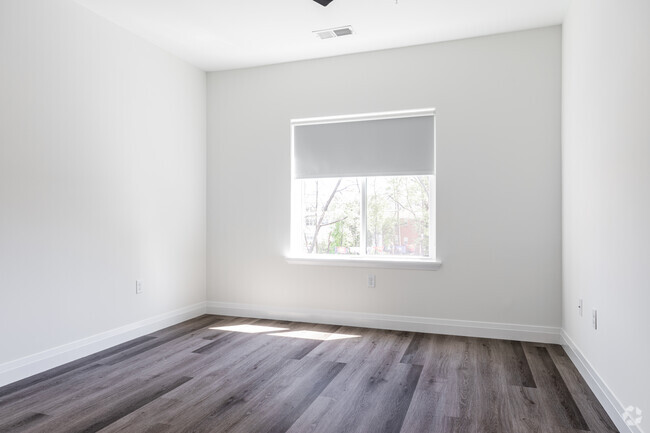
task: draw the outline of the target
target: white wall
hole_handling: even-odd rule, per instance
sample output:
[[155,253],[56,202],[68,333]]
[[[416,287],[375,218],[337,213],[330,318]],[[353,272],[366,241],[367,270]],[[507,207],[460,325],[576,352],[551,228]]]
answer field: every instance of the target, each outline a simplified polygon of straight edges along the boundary
[[[248,69],[208,74],[208,301],[256,305],[264,308],[313,309],[558,327],[561,322],[561,190],[560,181],[561,27],[553,27],[473,39]],[[289,247],[290,179],[290,119],[298,118],[419,108],[437,108],[438,255],[444,264],[439,271],[425,271],[326,267],[286,264],[284,256]],[[377,289],[365,288],[369,271],[377,274]]]
[[[634,405],[646,411],[644,425],[647,432],[650,407],[650,315],[647,310],[650,305],[650,121],[650,2],[643,0],[599,1],[575,0],[570,8],[564,27],[563,60],[563,245],[564,274],[563,328],[622,406]],[[591,311],[598,308],[599,330],[591,330]],[[584,299],[585,314],[580,318],[577,307],[579,297]]]
[[[0,4],[0,343],[0,364],[205,300],[205,73],[182,62],[68,0],[3,0]],[[145,280],[144,293],[136,297],[134,288],[136,277]]]

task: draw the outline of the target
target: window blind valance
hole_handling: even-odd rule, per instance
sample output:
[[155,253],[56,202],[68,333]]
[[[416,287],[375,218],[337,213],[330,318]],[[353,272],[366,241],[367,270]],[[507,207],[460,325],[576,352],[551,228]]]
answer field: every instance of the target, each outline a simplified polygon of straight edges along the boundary
[[347,120],[328,123],[294,124],[294,174],[296,179],[307,178],[386,176],[413,175],[434,175],[434,114],[407,117],[383,118],[364,120]]

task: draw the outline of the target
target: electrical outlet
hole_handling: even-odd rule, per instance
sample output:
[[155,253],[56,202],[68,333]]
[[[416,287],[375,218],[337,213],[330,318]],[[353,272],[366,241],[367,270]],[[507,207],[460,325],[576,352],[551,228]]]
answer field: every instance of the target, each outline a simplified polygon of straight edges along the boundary
[[583,300],[584,299],[580,298],[578,304],[578,308],[579,316],[582,317],[583,315]]
[[139,294],[143,293],[143,284],[142,280],[136,280],[136,294]]
[[368,288],[375,288],[376,286],[376,279],[375,275],[371,275],[373,274],[369,275],[368,274],[367,284]]
[[594,330],[597,330],[598,328],[598,318],[597,311],[598,310],[594,309],[592,311],[592,325]]

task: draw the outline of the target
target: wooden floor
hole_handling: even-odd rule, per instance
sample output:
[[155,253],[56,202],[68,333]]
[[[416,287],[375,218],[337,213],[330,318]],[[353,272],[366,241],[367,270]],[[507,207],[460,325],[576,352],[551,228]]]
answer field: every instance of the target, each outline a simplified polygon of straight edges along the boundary
[[366,432],[370,433],[393,432],[465,432],[526,433],[613,432],[617,430],[560,346],[495,340],[217,316],[202,316],[7,386],[0,388],[0,432],[238,432],[247,433],[270,432]]

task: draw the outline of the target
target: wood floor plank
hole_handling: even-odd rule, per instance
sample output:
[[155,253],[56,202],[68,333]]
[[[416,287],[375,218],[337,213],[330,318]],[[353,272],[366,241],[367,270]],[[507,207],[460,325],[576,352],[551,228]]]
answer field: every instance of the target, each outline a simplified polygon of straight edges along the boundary
[[0,420],[0,433],[14,433],[23,432],[37,424],[46,422],[47,415],[42,413],[36,413],[28,412],[19,416],[7,417]]
[[444,390],[445,382],[430,373],[424,367],[419,381],[416,387],[403,424],[402,432],[427,433],[451,433],[451,427],[444,413]]
[[[349,363],[322,394],[336,402],[324,416],[330,421],[326,424],[318,424],[314,432],[399,432],[404,419],[422,369],[421,366],[399,363],[398,358],[389,363],[376,361],[358,362],[351,365]],[[309,418],[311,414],[304,415]]]
[[422,365],[422,363],[414,362],[414,359],[422,345],[425,335],[421,333],[414,333],[409,344],[402,357],[400,361],[401,363],[414,364]]
[[410,418],[410,422],[405,424],[400,433],[448,433],[456,431],[456,426],[457,419],[452,417],[442,416],[428,416],[424,412],[422,418]]
[[422,369],[422,365],[411,365],[405,380],[404,382],[400,383],[401,387],[398,391],[398,395],[391,397],[394,401],[394,412],[385,422],[382,427],[382,431],[391,432],[400,432],[413,397],[416,387],[421,375]]
[[332,408],[336,404],[336,400],[331,398],[320,395],[312,403],[294,423],[287,431],[287,433],[313,433],[318,430],[321,430],[331,423],[327,414]]
[[167,424],[157,423],[148,428],[144,430],[140,430],[140,432],[145,433],[164,433],[170,431],[171,431],[171,426]]
[[536,347],[547,373],[547,377],[551,379],[552,386],[558,400],[571,422],[572,427],[579,430],[590,430],[581,412],[577,406],[574,399],[551,357],[546,347]]
[[415,334],[419,335],[416,351],[411,350],[416,346],[411,344],[401,362],[408,361],[422,363],[423,369],[422,374],[415,391],[403,427],[403,432],[444,433],[453,431],[459,412],[459,393],[457,375],[463,360],[462,355],[466,338],[440,335],[422,334]]
[[501,412],[506,406],[505,402],[506,380],[498,361],[499,342],[487,339],[481,339],[475,342],[478,351],[477,356],[477,365],[478,385],[477,392],[475,396],[478,413],[476,414],[482,429],[486,433],[508,433],[507,425],[503,422],[505,418]]
[[474,397],[474,393],[477,387],[479,378],[476,371],[477,367],[477,352],[474,350],[475,346],[469,339],[465,339],[462,346],[458,349],[459,362],[456,369],[450,379],[448,388],[449,392],[455,391],[457,394],[458,407],[456,416],[457,420],[454,424],[454,432],[471,432],[476,430],[476,421],[473,414],[478,409],[473,406],[476,404]]
[[[168,397],[170,393],[167,394],[142,406],[142,407],[119,419],[99,431],[102,433],[115,433],[148,432],[155,433],[158,431],[164,432],[173,431],[170,424],[162,422],[159,415],[176,406],[182,402]],[[155,406],[156,410],[150,410]]]
[[272,383],[264,389],[266,396],[260,393],[249,403],[255,412],[247,415],[243,422],[238,422],[236,428],[232,428],[233,433],[247,433],[254,431],[261,433],[283,433],[287,431],[340,372],[346,364],[335,362],[318,362],[308,361],[304,364],[309,366],[309,374],[289,380],[280,387],[276,383]]
[[505,368],[508,375],[508,383],[511,385],[533,388],[537,387],[533,376],[521,342],[517,341],[510,341],[509,344],[512,351],[512,357],[509,356],[510,352],[505,351],[506,355],[506,363]]
[[588,422],[593,433],[613,433],[619,431],[603,407],[601,406],[593,392],[588,386],[562,347],[558,345],[546,345],[548,350],[558,370],[567,386],[577,405],[586,418],[596,420],[596,422]]
[[536,388],[509,385],[506,389],[505,402],[503,417],[508,432],[525,433],[545,433],[542,429],[543,418],[540,413],[538,391]]
[[543,411],[543,416],[545,417],[557,427],[569,427],[578,430],[589,431],[590,429],[553,361],[546,347],[530,344],[525,344],[524,348],[537,384],[544,392],[540,394],[540,405]]
[[[0,389],[0,432],[65,433],[91,431],[106,433],[179,432],[254,432],[327,433],[357,432],[380,433],[492,433],[614,433],[617,429],[560,346],[487,339],[345,327],[273,320],[203,315]],[[252,335],[241,331],[249,325],[270,327]]]
[[500,342],[494,340],[469,338],[466,343],[463,361],[458,371],[457,384],[459,391],[460,401],[458,418],[454,424],[454,431],[462,432],[509,433],[508,424],[505,419],[505,390],[507,386],[505,375],[498,361],[498,354],[500,347]]
[[97,432],[152,401],[193,379],[188,377],[164,377],[153,381],[140,383],[137,388],[123,394],[116,395],[109,399],[103,398],[90,404],[82,404],[83,409],[76,413],[69,413],[64,416],[59,417],[48,426],[48,431],[63,432],[73,432],[86,433]]
[[[436,411],[436,416],[456,419],[461,416],[461,390],[466,384],[463,378],[471,369],[469,362],[469,339],[465,337],[432,335],[427,337],[427,349],[424,355],[424,374],[429,382],[434,382],[442,386],[440,399]],[[455,421],[454,426],[459,422]]]

